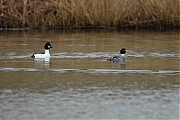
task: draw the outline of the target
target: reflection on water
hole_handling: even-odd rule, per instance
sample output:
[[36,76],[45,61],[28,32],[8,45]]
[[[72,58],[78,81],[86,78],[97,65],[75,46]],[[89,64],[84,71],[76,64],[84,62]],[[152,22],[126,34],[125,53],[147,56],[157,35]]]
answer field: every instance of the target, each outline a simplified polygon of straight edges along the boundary
[[34,62],[35,67],[40,67],[49,68],[50,66],[50,58],[36,58],[35,57]]
[[126,64],[120,64],[120,69],[124,69],[126,66]]
[[[26,89],[18,91],[14,91],[8,90],[1,91],[1,96],[4,96],[4,99],[1,98],[1,103],[2,107],[1,108],[3,117],[8,118],[36,118],[43,119],[41,118],[51,119],[55,119],[62,118],[64,119],[71,118],[75,119],[80,118],[88,119],[86,118],[113,119],[117,118],[126,119],[130,119],[134,118],[138,119],[157,118],[177,118],[179,113],[177,104],[178,96],[175,96],[178,94],[178,90],[165,90],[167,89],[159,90],[122,90],[111,87],[112,88],[94,87],[85,88],[64,90],[58,90],[58,88],[50,89],[42,93],[38,92],[30,92]],[[6,96],[12,96],[10,98]],[[16,109],[13,112],[12,109]]]
[[[88,73],[84,72],[78,72],[74,70],[59,71],[53,70],[48,70],[44,69],[40,71],[34,71],[37,73],[26,71],[21,71],[17,77],[18,72],[3,72],[2,79],[10,81],[5,81],[1,83],[1,90],[0,95],[2,115],[3,118],[40,118],[47,118],[51,119],[60,118],[107,118],[125,118],[127,119],[134,118],[138,119],[143,118],[177,118],[179,112],[178,101],[179,85],[178,87],[179,79],[178,75],[168,74],[151,74],[140,71],[137,73],[130,71],[133,73],[119,73],[111,72],[100,70],[97,72],[94,70],[90,70],[93,71]],[[9,76],[14,76],[14,80],[8,80],[13,78]]]
[[[15,32],[1,31],[0,36],[0,65],[0,102],[1,100],[0,108],[2,112],[0,112],[0,118],[9,119],[69,119],[86,119],[90,118],[95,119],[179,119],[179,77],[180,73],[179,68],[179,31],[167,31],[163,32],[143,31],[122,31],[118,32],[110,31],[68,31],[64,32],[58,31],[25,31]],[[51,59],[34,59],[30,58],[31,54],[41,51],[43,46],[46,41],[52,42],[54,48],[50,51]],[[107,61],[108,58],[119,54],[119,50],[123,47],[127,48],[126,61],[125,66]]]

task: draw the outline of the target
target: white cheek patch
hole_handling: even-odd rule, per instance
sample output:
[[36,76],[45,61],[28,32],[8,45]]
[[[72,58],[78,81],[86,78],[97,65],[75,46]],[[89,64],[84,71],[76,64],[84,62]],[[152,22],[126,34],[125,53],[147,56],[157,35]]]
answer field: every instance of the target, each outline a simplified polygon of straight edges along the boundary
[[47,47],[50,48],[50,46]]

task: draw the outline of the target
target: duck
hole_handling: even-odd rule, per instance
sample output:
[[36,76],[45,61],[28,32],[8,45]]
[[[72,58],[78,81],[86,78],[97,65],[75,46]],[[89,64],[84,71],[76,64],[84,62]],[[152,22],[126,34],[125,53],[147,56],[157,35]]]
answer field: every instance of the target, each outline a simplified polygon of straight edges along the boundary
[[53,48],[50,43],[51,42],[46,42],[44,46],[44,49],[45,51],[41,53],[37,53],[32,55],[31,58],[50,58],[50,51],[49,53],[50,48]]
[[120,55],[118,56],[114,56],[108,59],[108,61],[115,62],[117,62],[121,64],[125,64],[126,63],[125,52],[126,54],[126,49],[124,48],[123,47],[120,51]]

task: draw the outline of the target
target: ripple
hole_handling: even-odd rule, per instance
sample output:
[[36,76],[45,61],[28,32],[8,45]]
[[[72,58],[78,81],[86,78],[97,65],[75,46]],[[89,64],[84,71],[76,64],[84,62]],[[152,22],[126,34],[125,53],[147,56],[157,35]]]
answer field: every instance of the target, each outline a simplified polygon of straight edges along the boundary
[[91,73],[142,73],[140,74],[145,73],[152,73],[152,71],[150,70],[117,70],[111,69],[113,70],[107,69],[89,69],[87,70]]
[[[51,53],[51,58],[80,58],[80,59],[87,58],[107,58],[117,55],[119,55],[117,51],[117,54],[116,54],[112,52],[92,52],[88,53],[84,52],[74,52],[70,53],[66,52],[63,52],[59,53]],[[151,53],[145,52],[138,52],[130,50],[129,49],[126,55],[128,57],[136,57],[140,58],[149,57],[180,57],[180,54],[176,53],[163,53],[155,52]],[[21,54],[14,52],[10,52],[5,54],[0,53],[0,59],[5,59],[22,58],[30,58],[30,56],[34,53]]]
[[161,70],[157,72],[153,72],[153,73],[166,74],[176,74],[174,73],[179,74],[180,74],[180,71],[174,70]]
[[[179,98],[178,93],[178,89],[174,89],[169,92],[165,89],[155,90],[123,90],[112,88],[108,88],[95,87],[91,88],[88,88],[92,91],[84,91],[87,89],[78,89],[80,88],[74,89],[62,90],[56,89],[47,89],[47,94],[43,94],[39,92],[30,92],[26,89],[18,90],[1,90],[1,107],[4,111],[1,115],[2,118],[9,119],[15,118],[16,119],[28,119],[29,117],[36,118],[41,118],[42,116],[48,119],[58,119],[56,118],[70,119],[74,118],[83,119],[91,118],[95,119],[99,118],[101,119],[106,118],[110,119],[115,118],[126,118],[130,119],[135,117],[139,119],[149,118],[156,118],[159,116],[161,116],[157,118],[177,118],[179,112],[178,98]],[[138,115],[142,117],[138,117]]]
[[170,53],[151,53],[147,56],[154,57],[180,57],[180,54]]
[[18,44],[24,46],[30,45],[31,44]]
[[40,71],[40,69],[30,68],[0,68],[0,71],[33,71],[31,72],[36,71]]
[[[108,58],[114,56],[119,54],[115,54],[111,52],[98,52],[84,53],[78,52],[70,53],[65,52],[61,53],[55,53],[51,54],[51,58],[101,58],[103,57]],[[130,52],[128,52],[126,56],[129,57],[136,57],[140,58],[147,57],[180,57],[180,54],[172,53],[149,53],[143,52],[139,53],[132,51]]]
[[112,55],[113,54],[102,52],[94,52],[88,53],[76,52],[70,53],[65,52],[61,53],[55,53],[51,54],[51,58],[82,58],[80,59],[85,58],[95,58],[108,57]]
[[173,53],[167,53],[153,52],[140,52],[140,53],[135,51],[129,50],[128,51],[128,55],[126,56],[137,57],[180,57],[180,54],[172,52]]
[[95,74],[93,73],[97,74],[95,73],[100,74],[180,74],[180,71],[176,70],[162,70],[154,72],[155,71],[149,70],[125,70],[109,69],[63,69],[59,68],[61,69],[53,68],[44,69],[32,68],[0,68],[0,71],[28,71],[33,72],[46,70],[54,72],[65,73],[69,72],[80,73],[84,73]]

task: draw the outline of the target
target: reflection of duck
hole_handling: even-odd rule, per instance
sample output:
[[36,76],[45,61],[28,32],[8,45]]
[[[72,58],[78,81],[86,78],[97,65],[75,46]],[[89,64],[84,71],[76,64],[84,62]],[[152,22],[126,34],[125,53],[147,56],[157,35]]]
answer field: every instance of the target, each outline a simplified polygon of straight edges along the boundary
[[35,59],[35,67],[40,68],[45,68],[43,67],[48,68],[50,67],[50,58],[38,58],[40,59]]
[[112,58],[108,59],[109,61],[116,62],[121,64],[125,64],[126,63],[125,52],[126,54],[126,49],[124,48],[123,47],[120,51],[120,55],[118,56],[110,57]]
[[38,53],[31,56],[33,58],[50,58],[50,56],[49,49],[52,48],[53,48],[49,42],[47,42],[44,47],[45,52],[43,53]]

